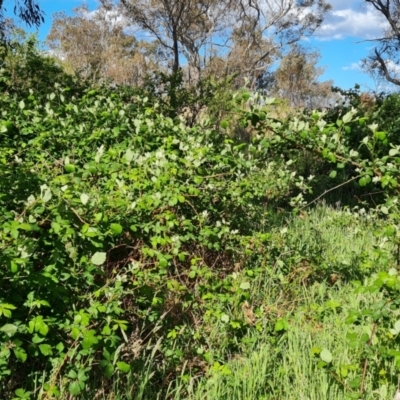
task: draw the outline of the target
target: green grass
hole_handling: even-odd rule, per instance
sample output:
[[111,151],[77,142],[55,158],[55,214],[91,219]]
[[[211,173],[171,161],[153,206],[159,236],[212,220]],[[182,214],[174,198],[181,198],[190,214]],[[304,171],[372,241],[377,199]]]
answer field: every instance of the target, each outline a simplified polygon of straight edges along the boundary
[[[352,364],[362,350],[351,348],[346,336],[350,330],[360,335],[371,327],[348,325],[345,321],[350,309],[359,309],[376,301],[380,294],[356,294],[351,279],[356,278],[366,279],[377,269],[394,263],[392,246],[378,238],[374,233],[384,222],[360,213],[353,213],[321,203],[307,213],[284,221],[282,225],[275,227],[272,242],[282,254],[275,263],[267,268],[251,286],[248,302],[258,321],[237,340],[236,350],[232,352],[232,331],[226,330],[221,322],[209,326],[202,320],[203,328],[209,330],[208,341],[209,362],[200,370],[191,368],[187,363],[181,366],[177,378],[170,381],[167,389],[159,387],[154,383],[154,370],[161,371],[156,359],[157,343],[148,343],[149,357],[143,366],[141,374],[127,377],[118,376],[111,382],[93,382],[89,384],[93,389],[89,398],[105,400],[272,400],[344,400],[346,391],[345,387],[352,378],[352,370],[344,380],[332,375],[326,369],[318,367],[320,350],[325,348],[332,352],[334,365],[338,368]],[[376,370],[367,370],[363,399],[393,399],[397,383],[397,374],[389,360],[385,365],[387,379],[376,386]],[[232,320],[243,314],[243,303],[233,303],[225,311]],[[275,333],[275,324],[278,318],[287,321],[287,329]],[[105,395],[104,385],[111,385],[114,395]],[[333,284],[330,277],[336,273],[340,277]],[[164,375],[160,381],[168,381]]]
[[[354,350],[350,348],[346,339],[346,334],[351,328],[344,321],[349,309],[358,307],[361,302],[374,301],[361,296],[355,297],[349,285],[331,288],[323,284],[316,284],[305,290],[302,305],[287,315],[288,329],[274,344],[268,342],[268,338],[259,333],[255,341],[257,345],[243,350],[242,354],[234,356],[226,365],[226,371],[210,373],[196,382],[192,380],[186,383],[180,382],[175,389],[170,391],[171,399],[210,400],[214,399],[227,400],[261,400],[265,399],[282,400],[319,400],[323,399],[340,400],[345,398],[344,386],[333,377],[317,366],[319,359],[313,353],[314,348],[327,348],[333,353],[333,363],[343,366],[351,363]],[[365,388],[365,399],[392,399],[396,389],[395,385],[383,385],[376,390],[371,386],[372,378],[368,373]],[[358,327],[358,333],[362,332],[364,328]],[[388,373],[395,373],[391,369]]]

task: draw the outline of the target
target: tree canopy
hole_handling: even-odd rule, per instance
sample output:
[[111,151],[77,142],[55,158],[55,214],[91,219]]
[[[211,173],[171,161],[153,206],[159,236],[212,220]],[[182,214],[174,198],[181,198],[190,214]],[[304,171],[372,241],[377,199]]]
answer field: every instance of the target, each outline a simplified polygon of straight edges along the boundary
[[172,71],[176,72],[185,58],[186,68],[191,79],[197,81],[206,69],[217,60],[218,70],[228,74],[235,73],[248,80],[254,86],[273,61],[278,53],[303,38],[311,35],[321,24],[330,5],[323,0],[296,1],[292,0],[267,1],[261,0],[225,0],[221,1],[211,0],[198,1],[194,0],[159,0],[155,1],[141,0],[120,0],[119,6],[131,22],[150,35],[151,39],[158,43],[168,61]]
[[[39,26],[44,20],[44,13],[38,4],[37,0],[13,0],[14,5],[13,10],[14,14],[24,22],[30,26]],[[6,20],[4,13],[8,11],[5,7],[4,0],[0,0],[0,37],[4,37],[4,33],[6,26],[5,22]]]
[[400,85],[400,76],[399,69],[395,67],[400,63],[399,51],[400,52],[400,0],[365,0],[365,2],[373,7],[387,22],[386,27],[381,37],[374,39],[377,44],[371,52],[370,56],[365,61],[365,65],[372,71],[376,71],[382,78],[395,85]]

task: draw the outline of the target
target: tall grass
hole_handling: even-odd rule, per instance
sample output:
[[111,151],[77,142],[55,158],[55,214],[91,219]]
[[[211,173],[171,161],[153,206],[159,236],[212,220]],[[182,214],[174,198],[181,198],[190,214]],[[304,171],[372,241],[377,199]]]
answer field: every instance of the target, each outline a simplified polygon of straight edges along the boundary
[[[295,310],[287,315],[288,329],[275,343],[271,343],[266,336],[258,334],[255,342],[256,346],[244,349],[243,353],[232,358],[226,365],[227,371],[223,373],[212,372],[197,381],[175,382],[175,387],[170,390],[168,398],[176,400],[186,399],[195,400],[310,400],[344,400],[345,396],[345,383],[318,367],[318,359],[312,350],[318,348],[328,348],[332,353],[334,358],[333,362],[338,365],[350,365],[356,351],[350,348],[345,336],[350,329],[345,320],[348,310],[375,300],[364,296],[355,296],[349,285],[332,288],[323,284],[316,284],[309,288],[304,288],[303,304]],[[364,399],[392,399],[396,389],[396,384],[389,385],[383,384],[375,390],[372,385],[372,376],[367,376]],[[394,373],[393,366],[390,372]],[[358,333],[362,332],[361,326]]]
[[[349,310],[361,308],[376,301],[380,294],[356,294],[351,279],[366,279],[379,265],[382,250],[386,255],[386,262],[394,263],[393,248],[374,234],[383,222],[361,212],[352,212],[322,203],[312,210],[292,218],[276,218],[277,225],[271,229],[273,239],[282,246],[279,250],[281,254],[273,265],[268,266],[251,288],[249,298],[249,306],[257,307],[258,328],[249,329],[238,342],[234,353],[228,344],[232,339],[230,333],[217,324],[205,327],[209,330],[209,361],[202,371],[192,370],[187,363],[181,366],[179,376],[170,382],[167,388],[154,385],[154,369],[160,371],[156,358],[157,344],[149,344],[149,358],[143,366],[141,375],[117,376],[106,384],[113,387],[113,395],[103,395],[104,381],[90,383],[93,388],[91,398],[105,400],[320,400],[342,400],[346,398],[347,381],[318,366],[320,349],[326,348],[332,353],[334,365],[343,366],[351,364],[361,350],[350,347],[346,337],[350,329],[361,336],[364,326],[348,326],[345,321]],[[392,400],[398,382],[382,382],[377,388],[375,371],[368,371],[366,377],[364,399],[369,400],[375,399]],[[232,319],[243,313],[242,304],[232,303],[225,311]],[[287,322],[286,328],[278,331],[273,327],[279,317]],[[396,376],[394,366],[389,363],[386,371],[389,376]],[[332,275],[339,275],[338,279],[332,281]],[[304,268],[304,258],[309,261]],[[303,279],[312,275],[314,279]],[[302,269],[295,263],[302,263]],[[160,381],[169,381],[163,377]]]

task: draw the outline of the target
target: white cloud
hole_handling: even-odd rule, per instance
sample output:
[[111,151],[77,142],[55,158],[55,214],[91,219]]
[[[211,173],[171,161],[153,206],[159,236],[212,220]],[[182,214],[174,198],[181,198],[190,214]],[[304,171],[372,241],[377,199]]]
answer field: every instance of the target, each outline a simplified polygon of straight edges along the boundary
[[327,16],[323,24],[316,33],[317,40],[339,40],[348,37],[356,37],[362,39],[371,39],[379,37],[387,25],[387,23],[380,13],[371,7],[366,6],[362,7],[359,6],[359,1],[349,0],[331,0],[333,9]]
[[397,64],[391,60],[386,60],[385,62],[388,69],[391,73],[396,75],[400,75],[400,65]]
[[362,71],[361,62],[354,62],[347,66],[342,67],[343,70],[350,71]]

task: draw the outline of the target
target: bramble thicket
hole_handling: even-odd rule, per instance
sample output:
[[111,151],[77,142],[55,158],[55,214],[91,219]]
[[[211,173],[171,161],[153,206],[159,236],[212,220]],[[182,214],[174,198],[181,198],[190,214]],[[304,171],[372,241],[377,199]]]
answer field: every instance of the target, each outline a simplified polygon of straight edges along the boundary
[[34,38],[8,48],[0,72],[0,398],[5,399],[201,399],[351,398],[392,398],[397,387],[400,365],[399,265],[400,261],[399,183],[400,145],[398,134],[399,94],[381,95],[366,107],[358,90],[341,94],[343,103],[325,110],[282,110],[282,102],[245,89],[231,90],[228,81],[203,80],[194,87],[185,87],[181,75],[158,74],[140,88],[88,84],[66,74],[55,61],[38,52]]

